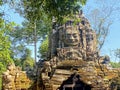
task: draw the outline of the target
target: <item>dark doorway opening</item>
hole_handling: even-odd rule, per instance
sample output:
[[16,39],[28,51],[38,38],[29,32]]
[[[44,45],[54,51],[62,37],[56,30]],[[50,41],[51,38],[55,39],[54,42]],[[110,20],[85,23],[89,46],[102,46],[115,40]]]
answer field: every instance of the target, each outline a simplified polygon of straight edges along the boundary
[[91,90],[91,86],[89,85],[88,85],[82,81],[80,79],[80,75],[76,74],[72,74],[69,78],[68,76],[68,79],[64,81],[63,82],[59,88],[59,90]]

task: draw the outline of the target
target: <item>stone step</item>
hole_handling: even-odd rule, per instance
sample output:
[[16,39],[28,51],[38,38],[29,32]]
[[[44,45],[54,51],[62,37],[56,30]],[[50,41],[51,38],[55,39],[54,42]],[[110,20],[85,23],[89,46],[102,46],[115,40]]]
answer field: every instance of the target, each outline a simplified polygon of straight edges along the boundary
[[52,78],[53,80],[53,78],[58,79],[58,78],[61,79],[66,79],[71,75],[65,75],[61,74],[63,75],[58,74],[54,74]]
[[68,79],[69,76],[70,78],[71,72],[72,71],[60,69],[56,69],[56,70],[51,80],[51,83],[54,85],[59,85],[63,83],[63,81]]
[[53,85],[53,90],[57,90],[60,86],[61,85]]
[[57,69],[56,68],[55,74],[60,74],[61,76],[61,74],[65,75],[69,75],[73,73],[69,70]]
[[58,80],[54,81],[52,81],[50,82],[54,85],[60,85],[64,82],[60,81],[56,81]]

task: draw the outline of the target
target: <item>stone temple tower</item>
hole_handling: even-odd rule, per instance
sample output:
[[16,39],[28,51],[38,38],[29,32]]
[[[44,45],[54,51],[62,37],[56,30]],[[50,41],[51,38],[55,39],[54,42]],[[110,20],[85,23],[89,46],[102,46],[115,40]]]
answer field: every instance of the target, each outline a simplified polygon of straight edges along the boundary
[[[51,58],[55,56],[57,56],[62,59],[81,59],[86,60],[88,53],[94,54],[96,51],[96,46],[97,48],[96,41],[96,36],[95,31],[92,30],[88,21],[83,15],[84,14],[80,13],[76,15],[73,16],[75,16],[75,20],[74,19],[68,20],[65,24],[61,25],[57,24],[54,20],[53,23],[53,29],[50,35],[49,52],[49,57]],[[78,20],[76,24],[75,21],[76,20]],[[72,54],[71,56],[68,54]],[[73,56],[75,57],[72,57]]]
[[65,24],[58,24],[54,19],[53,22],[53,27],[49,36],[49,50],[47,56],[47,60],[41,61],[37,63],[38,67],[34,69],[36,70],[31,70],[29,71],[33,73],[30,76],[34,77],[33,78],[34,83],[32,83],[31,87],[27,87],[31,84],[31,82],[27,77],[25,73],[26,72],[22,72],[18,69],[10,65],[7,72],[4,73],[3,78],[3,90],[117,90],[116,87],[115,83],[113,82],[115,78],[118,79],[118,70],[113,69],[110,65],[109,62],[110,62],[109,58],[110,57],[100,56],[97,49],[96,35],[95,31],[91,28],[89,21],[85,18],[82,12],[83,11],[78,12],[80,13],[74,14],[74,19],[70,17],[68,19]]
[[104,56],[100,56],[97,50],[96,35],[95,31],[93,30],[92,29],[89,22],[84,16],[81,11],[79,14],[75,14],[74,17],[76,19],[71,18],[68,20],[63,25],[59,24],[53,20],[53,28],[50,34],[49,39],[49,45],[48,60],[43,62],[43,67],[38,70],[40,74],[38,80],[39,89],[37,90],[114,90],[114,87],[110,87],[112,86],[112,79],[113,79],[118,76],[117,75],[110,67],[109,64],[103,64],[102,61],[103,63],[106,59],[105,60]]

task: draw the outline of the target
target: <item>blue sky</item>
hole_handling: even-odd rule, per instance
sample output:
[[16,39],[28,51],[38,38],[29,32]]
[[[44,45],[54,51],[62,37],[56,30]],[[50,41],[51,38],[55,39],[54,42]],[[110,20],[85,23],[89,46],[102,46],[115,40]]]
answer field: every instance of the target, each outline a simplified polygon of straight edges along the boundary
[[[120,48],[120,39],[119,41],[120,37],[120,29],[119,31],[120,25],[120,20],[119,22],[120,18],[119,20],[120,15],[119,17],[115,17],[113,18],[118,18],[118,20],[115,20],[113,24],[111,25],[109,34],[104,45],[102,51],[101,49],[101,53],[102,55],[106,55],[106,54],[110,56],[112,60],[114,60],[114,56],[112,52],[111,54],[110,51],[116,49],[116,48]],[[9,7],[7,5],[3,7],[3,11],[4,9],[6,14],[5,20],[6,18],[7,20],[16,22],[17,24],[21,24],[21,22],[25,19],[23,18],[18,14],[13,11],[15,10],[7,9],[5,9]],[[89,7],[93,9],[96,8],[99,2],[94,2],[98,0],[88,0],[87,4],[88,5],[84,6],[84,11],[86,12],[88,8]],[[34,48],[32,47],[29,48],[32,50],[34,50]],[[120,14],[119,9],[117,13],[119,15]],[[115,1],[113,0],[109,0],[111,1],[112,4],[112,1]],[[108,0],[106,0],[106,1],[110,1]],[[114,14],[113,16],[115,16]],[[86,13],[85,14],[86,16]]]
[[[116,2],[113,0],[88,0],[88,1],[85,7],[84,6],[85,15],[88,17],[90,17],[86,15],[88,12],[85,12],[90,9],[94,9],[96,8],[101,9],[98,7],[101,7],[105,5],[106,5],[110,6],[115,5],[114,8],[114,10],[112,14],[111,15],[112,20],[113,18],[113,23],[110,27],[108,37],[107,36],[106,41],[101,51],[101,54],[104,55],[109,55],[112,61],[113,60],[114,62],[115,58],[113,54],[115,53],[111,52],[109,52],[118,48],[120,48],[120,39],[119,41],[120,37],[120,29],[119,31],[120,27],[119,28],[120,24],[120,2],[119,2],[120,0],[116,0]],[[100,1],[103,1],[103,4],[100,3]],[[104,8],[103,11],[104,13]]]

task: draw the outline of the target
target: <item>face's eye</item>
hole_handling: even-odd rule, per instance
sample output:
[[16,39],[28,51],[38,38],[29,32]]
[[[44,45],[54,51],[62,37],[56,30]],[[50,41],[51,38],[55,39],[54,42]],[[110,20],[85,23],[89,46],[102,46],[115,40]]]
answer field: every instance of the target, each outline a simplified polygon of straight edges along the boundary
[[73,37],[76,38],[79,36],[77,34],[73,34]]
[[66,38],[70,38],[71,36],[71,34],[66,34]]

